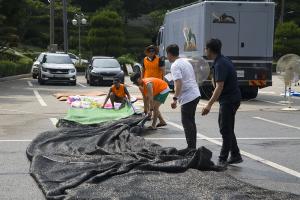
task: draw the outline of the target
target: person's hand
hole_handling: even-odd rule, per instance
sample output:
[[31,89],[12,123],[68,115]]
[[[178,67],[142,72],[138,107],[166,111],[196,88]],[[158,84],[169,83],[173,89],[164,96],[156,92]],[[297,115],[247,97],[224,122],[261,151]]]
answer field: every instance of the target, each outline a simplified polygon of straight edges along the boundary
[[203,116],[207,115],[210,111],[211,109],[211,105],[208,104],[205,108],[202,109],[202,116]]
[[177,107],[177,101],[173,101],[171,104],[171,108],[174,109]]

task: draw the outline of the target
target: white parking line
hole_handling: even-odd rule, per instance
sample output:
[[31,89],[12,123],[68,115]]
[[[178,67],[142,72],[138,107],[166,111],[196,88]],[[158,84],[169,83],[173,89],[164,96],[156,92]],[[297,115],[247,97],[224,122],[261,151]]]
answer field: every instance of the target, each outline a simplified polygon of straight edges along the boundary
[[279,105],[286,106],[286,104],[276,102],[264,100],[256,99],[256,100],[261,102],[268,103],[276,105]]
[[58,119],[56,118],[49,118],[53,125],[56,126],[56,125],[58,121]]
[[23,140],[0,140],[0,142],[30,142],[33,140],[25,139]]
[[293,126],[288,124],[283,124],[285,123],[277,122],[272,120],[264,119],[266,118],[256,117],[252,117],[255,119],[261,120],[267,122],[275,124],[282,126],[283,126],[296,129],[299,130],[300,130],[300,127]]
[[277,94],[273,91],[258,91],[259,94]]
[[28,85],[31,87],[33,87],[33,85],[31,81],[27,81]]
[[88,87],[82,84],[77,82],[77,86],[78,85],[85,88]]
[[[258,138],[235,138],[238,140],[300,140],[300,137],[266,137],[262,138],[256,137]],[[171,138],[165,137],[167,138],[159,138],[153,137],[155,138],[150,138],[146,137],[145,139],[150,140],[184,140],[187,138]],[[199,137],[196,139],[201,140],[206,140],[206,138]],[[221,140],[222,138],[218,137],[220,138],[211,138],[209,139],[217,140]]]
[[43,99],[40,95],[37,90],[33,90],[34,93],[37,99],[41,105],[41,106],[45,106],[43,107],[47,106],[47,105]]
[[[300,172],[298,172],[294,170],[288,168],[280,165],[271,161],[265,159],[247,152],[241,150],[241,154],[254,160],[262,163],[276,169],[291,175],[296,177],[299,178],[300,178]],[[222,143],[216,140],[203,135],[199,133],[197,133],[197,136],[200,137],[204,138],[208,141],[212,143],[216,144],[220,146],[222,145]],[[172,122],[169,122],[167,123],[181,130],[183,130],[183,127],[177,124]]]

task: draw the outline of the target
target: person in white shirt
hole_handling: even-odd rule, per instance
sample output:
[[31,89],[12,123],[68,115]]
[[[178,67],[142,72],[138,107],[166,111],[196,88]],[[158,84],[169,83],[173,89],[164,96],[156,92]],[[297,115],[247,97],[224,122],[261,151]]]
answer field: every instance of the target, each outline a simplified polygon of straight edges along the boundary
[[197,131],[195,120],[195,114],[197,106],[200,100],[200,93],[198,85],[196,81],[195,73],[193,67],[187,60],[183,58],[179,58],[179,48],[175,43],[167,47],[167,56],[168,60],[172,63],[171,68],[171,72],[174,82],[175,88],[175,92],[171,106],[174,110],[177,106],[177,101],[181,106],[181,119],[185,134],[188,147],[186,149],[196,149],[196,145]]

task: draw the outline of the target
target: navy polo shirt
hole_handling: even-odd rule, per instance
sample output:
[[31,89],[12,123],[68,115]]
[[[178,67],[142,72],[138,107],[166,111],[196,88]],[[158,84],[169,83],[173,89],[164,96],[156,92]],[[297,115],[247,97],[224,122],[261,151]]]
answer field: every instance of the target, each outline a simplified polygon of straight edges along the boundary
[[230,59],[222,55],[218,55],[214,62],[212,67],[213,69],[214,81],[217,82],[224,82],[224,87],[222,92],[219,98],[219,102],[220,104],[227,103],[235,103],[240,101],[241,99],[241,93],[238,85],[237,78],[237,74],[234,66]]

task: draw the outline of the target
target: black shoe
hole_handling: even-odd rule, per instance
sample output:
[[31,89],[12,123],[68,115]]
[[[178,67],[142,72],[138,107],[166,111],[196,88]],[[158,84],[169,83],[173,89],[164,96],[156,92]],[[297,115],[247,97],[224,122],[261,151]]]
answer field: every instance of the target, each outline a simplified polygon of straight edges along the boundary
[[243,161],[242,157],[241,156],[237,156],[235,157],[230,157],[228,161],[228,164],[236,164],[244,162]]
[[219,160],[217,164],[218,167],[221,168],[226,169],[228,165],[228,162],[223,160]]

